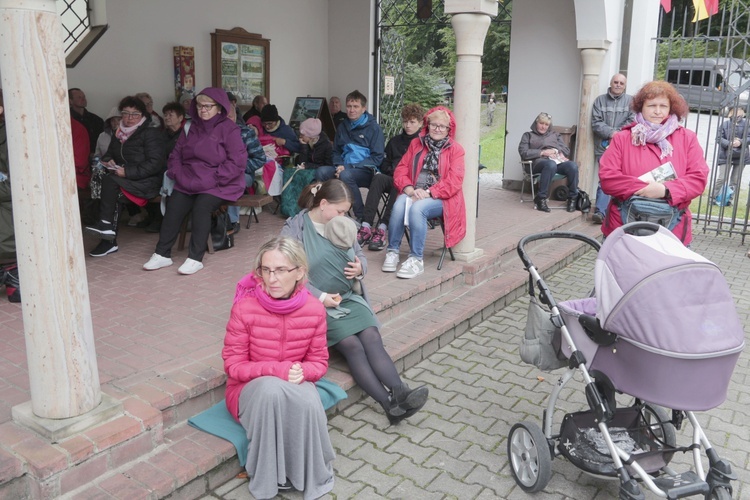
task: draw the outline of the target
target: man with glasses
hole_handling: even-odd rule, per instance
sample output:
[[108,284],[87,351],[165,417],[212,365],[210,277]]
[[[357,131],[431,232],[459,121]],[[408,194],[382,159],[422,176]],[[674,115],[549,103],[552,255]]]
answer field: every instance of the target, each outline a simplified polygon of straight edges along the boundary
[[356,90],[346,96],[346,107],[347,119],[338,126],[335,136],[333,151],[333,160],[334,166],[322,166],[317,168],[315,172],[316,180],[323,182],[335,176],[345,183],[351,190],[353,197],[353,207],[354,214],[358,221],[362,221],[364,217],[364,204],[359,187],[369,187],[374,175],[379,169],[384,157],[384,150],[385,142],[383,132],[373,115],[366,111],[367,99],[363,94]]
[[[592,117],[591,124],[594,135],[594,151],[597,175],[599,162],[612,137],[626,125],[635,120],[635,115],[630,106],[633,97],[625,93],[627,78],[623,75],[618,73],[612,77],[608,91],[596,98],[592,108]],[[596,224],[602,224],[611,197],[604,193],[599,183],[596,194],[595,210],[591,220]]]
[[102,118],[95,114],[87,111],[87,100],[83,91],[79,88],[71,88],[68,92],[70,107],[70,111],[71,117],[84,125],[88,133],[90,145],[90,154],[93,154],[96,148],[96,143],[99,136],[104,131],[104,122]]

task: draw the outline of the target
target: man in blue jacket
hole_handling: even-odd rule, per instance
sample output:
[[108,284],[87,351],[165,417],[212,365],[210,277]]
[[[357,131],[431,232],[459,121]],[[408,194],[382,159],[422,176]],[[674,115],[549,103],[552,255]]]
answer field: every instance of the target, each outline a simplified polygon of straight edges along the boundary
[[366,111],[367,99],[363,94],[356,90],[346,96],[346,108],[347,118],[337,128],[333,149],[333,158],[334,166],[322,166],[315,170],[315,178],[319,181],[324,181],[336,176],[350,188],[353,196],[353,206],[354,214],[360,222],[364,216],[364,205],[359,187],[369,187],[375,173],[379,169],[384,157],[384,148],[385,144],[383,132],[373,116]]

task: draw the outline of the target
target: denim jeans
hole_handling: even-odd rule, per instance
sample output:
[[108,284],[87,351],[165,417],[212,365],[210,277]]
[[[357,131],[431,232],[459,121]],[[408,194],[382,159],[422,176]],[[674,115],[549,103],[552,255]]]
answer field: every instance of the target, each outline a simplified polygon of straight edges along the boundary
[[[371,182],[375,171],[373,168],[365,167],[355,167],[347,165],[343,171],[339,173],[339,179],[347,185],[351,192],[353,201],[352,206],[355,217],[361,222],[364,217],[364,203],[359,189],[360,187],[369,188]],[[334,177],[336,167],[328,166],[320,166],[315,171],[315,179],[322,182]]]
[[[604,193],[601,187],[601,183],[598,183],[597,188],[595,202],[595,213],[600,213],[606,215],[608,206],[611,199],[611,196]],[[596,173],[597,179],[598,177],[599,165],[600,157],[595,159]]]
[[[410,255],[421,260],[423,256],[427,230],[427,220],[443,215],[443,200],[429,198],[414,202],[409,209]],[[403,193],[395,200],[388,228],[389,240],[387,250],[398,252],[405,230],[404,222],[406,201],[408,197]]]
[[[241,207],[237,206],[227,206],[227,211],[229,218],[232,223],[236,223],[239,222],[240,215],[240,211]],[[254,174],[249,174],[245,173],[246,186],[251,187],[255,179]]]
[[553,160],[546,159],[536,161],[533,166],[533,174],[540,174],[539,187],[537,194],[537,198],[548,198],[548,194],[550,184],[555,174],[561,174],[567,178],[568,198],[575,198],[578,193],[578,167],[576,163],[572,161],[567,161],[557,164]]

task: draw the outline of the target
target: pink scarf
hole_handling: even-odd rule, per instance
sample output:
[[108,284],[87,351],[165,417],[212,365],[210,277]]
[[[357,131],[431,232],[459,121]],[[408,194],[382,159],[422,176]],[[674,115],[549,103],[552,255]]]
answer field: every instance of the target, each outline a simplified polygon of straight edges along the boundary
[[121,122],[115,134],[118,139],[123,144],[135,131],[139,127],[145,122],[146,118],[145,115],[137,124],[131,127],[127,127]]
[[677,116],[673,114],[662,124],[657,124],[646,121],[643,117],[642,113],[638,113],[635,120],[636,124],[631,130],[632,145],[637,146],[644,146],[648,143],[656,144],[661,149],[660,160],[671,155],[673,151],[672,145],[667,141],[667,137],[671,135],[679,126],[679,121]]
[[297,310],[303,306],[307,301],[309,297],[309,293],[302,282],[298,283],[297,288],[289,298],[285,299],[276,299],[269,296],[262,286],[262,281],[258,279],[255,273],[250,273],[241,279],[237,285],[234,304],[246,297],[255,297],[261,306],[267,311],[278,314],[287,314]]

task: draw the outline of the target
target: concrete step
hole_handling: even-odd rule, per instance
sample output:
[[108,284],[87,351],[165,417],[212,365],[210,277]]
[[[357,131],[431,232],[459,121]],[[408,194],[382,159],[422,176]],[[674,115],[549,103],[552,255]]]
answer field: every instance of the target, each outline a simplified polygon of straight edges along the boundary
[[[173,494],[180,498],[196,498],[229,480],[241,470],[233,447],[230,443],[187,426],[186,420],[223,399],[225,377],[220,356],[209,356],[207,362],[165,371],[156,379],[132,380],[127,392],[107,386],[105,392],[123,401],[125,415],[58,443],[46,443],[32,432],[9,422],[0,426],[3,436],[12,436],[11,454],[0,451],[0,498],[97,498],[126,497],[130,500],[161,498]],[[523,293],[528,277],[515,251],[515,245],[510,244],[469,263],[447,261],[440,272],[431,269],[413,280],[387,280],[367,291],[383,325],[382,332],[386,348],[401,372],[417,363],[476,324],[488,318]],[[534,263],[541,272],[551,272],[569,262],[583,248],[576,242],[555,240],[535,246]],[[342,358],[333,353],[327,377],[348,391],[350,397],[329,412],[335,412],[361,399],[363,394],[355,385]],[[598,226],[577,219],[546,228],[550,230],[576,230],[592,236],[600,234]],[[440,242],[432,232],[427,241],[434,254],[426,257],[426,266],[437,266]]]

